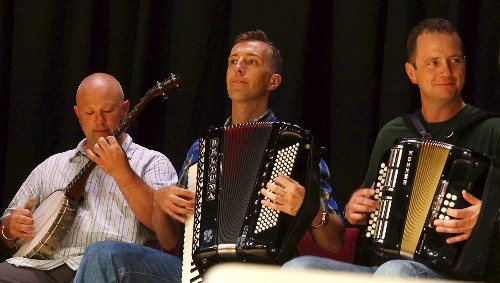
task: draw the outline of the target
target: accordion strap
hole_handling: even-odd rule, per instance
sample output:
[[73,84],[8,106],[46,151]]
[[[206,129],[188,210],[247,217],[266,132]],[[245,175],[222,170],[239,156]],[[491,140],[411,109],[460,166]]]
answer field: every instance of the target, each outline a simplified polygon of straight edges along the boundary
[[422,137],[423,138],[427,139],[431,139],[432,137],[427,128],[424,121],[420,110],[416,111],[416,112],[408,114],[403,114],[402,117],[406,124],[415,131],[419,133]]
[[[452,131],[446,136],[444,141],[447,142],[453,137],[459,136],[473,128],[474,126],[487,119],[494,117],[500,117],[500,113],[480,109],[480,110],[470,115],[468,119],[456,129]],[[415,111],[417,112],[401,115],[406,124],[415,131],[419,133],[423,138],[428,139],[433,139],[427,128],[420,110]]]

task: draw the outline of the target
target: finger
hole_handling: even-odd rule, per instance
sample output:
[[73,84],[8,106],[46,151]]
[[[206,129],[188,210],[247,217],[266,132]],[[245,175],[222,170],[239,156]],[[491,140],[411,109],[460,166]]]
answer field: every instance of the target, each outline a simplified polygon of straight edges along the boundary
[[113,146],[118,145],[118,141],[117,141],[116,137],[112,136],[107,136],[105,139],[107,143],[111,146]]
[[355,212],[369,212],[373,211],[377,208],[379,207],[379,203],[375,200],[368,198],[364,196],[358,196],[350,201],[348,204],[349,208],[351,209]]
[[375,195],[375,191],[372,186],[371,188],[363,188],[356,190],[353,194],[351,198],[363,197],[364,198],[371,198]]
[[448,244],[452,244],[463,241],[467,240],[469,238],[470,234],[467,234],[463,233],[465,234],[460,234],[446,239],[446,243]]
[[296,184],[298,185],[299,183],[289,176],[287,175],[282,174],[284,173],[278,172],[278,177],[280,177],[284,179],[290,183],[292,184]]
[[262,195],[266,197],[273,202],[278,202],[278,196],[280,196],[276,194],[265,189],[261,189],[261,191],[259,191],[263,194]]
[[172,218],[182,223],[185,223],[186,220],[184,216],[181,214],[174,213],[173,211],[165,211],[164,209],[164,212],[170,216]]
[[288,177],[282,174],[283,173],[278,173],[278,176],[273,180],[276,185],[283,187],[287,187],[293,185],[295,181],[292,179],[291,178],[289,179],[285,178]]
[[376,203],[354,203],[349,206],[346,210],[352,213],[370,213],[376,210],[378,206],[377,205],[378,203],[374,202]]
[[270,191],[275,194],[283,194],[283,188],[277,185],[276,183],[269,182],[266,184],[266,188]]
[[462,195],[466,201],[472,205],[475,205],[481,203],[482,201],[466,191],[467,190],[462,190]]
[[88,158],[97,163],[98,158],[99,156],[91,150],[90,149],[86,149],[86,153]]
[[175,206],[189,209],[193,210],[195,206],[195,202],[192,198],[192,200],[188,200],[181,198],[176,198],[173,203],[174,203]]
[[[281,211],[285,213],[290,214],[289,211],[286,206],[281,205],[275,202],[271,202],[266,200],[262,200],[261,203],[263,205],[276,210]],[[294,216],[293,214],[292,216]]]
[[447,215],[454,218],[459,219],[477,219],[480,209],[480,204],[476,204],[476,205],[465,208],[458,209],[448,208],[446,211]]
[[98,139],[97,144],[103,148],[111,146],[110,145],[110,141],[109,143],[107,138],[110,137],[109,135],[108,137],[104,138],[106,137],[101,137]]

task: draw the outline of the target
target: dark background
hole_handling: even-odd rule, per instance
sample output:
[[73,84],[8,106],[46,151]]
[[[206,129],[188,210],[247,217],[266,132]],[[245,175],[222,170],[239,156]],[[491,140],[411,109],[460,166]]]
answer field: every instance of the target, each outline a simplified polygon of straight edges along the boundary
[[0,191],[0,214],[4,210],[21,184],[34,167],[50,155],[73,148],[83,137],[73,109],[75,92],[82,79],[93,72],[108,72],[120,81],[133,107],[157,81],[162,81],[172,72],[182,76],[182,91],[170,91],[168,100],[155,99],[128,131],[137,143],[167,154],[178,171],[190,145],[204,129],[212,125],[220,126],[230,113],[225,85],[226,61],[235,35],[248,30],[259,29],[265,31],[281,51],[284,61],[283,82],[271,96],[271,106],[279,119],[295,123],[311,130],[327,152],[324,158],[330,165],[333,186],[336,190],[335,198],[342,209],[352,192],[363,180],[374,140],[380,127],[389,120],[419,107],[418,89],[410,83],[404,70],[407,34],[411,27],[426,17],[442,17],[451,20],[462,35],[467,59],[467,80],[463,94],[465,102],[497,112],[500,108],[499,75],[499,21],[500,0],[461,1],[367,0],[300,1],[280,0],[230,1],[212,0],[144,1],[25,1],[1,0],[0,5]]

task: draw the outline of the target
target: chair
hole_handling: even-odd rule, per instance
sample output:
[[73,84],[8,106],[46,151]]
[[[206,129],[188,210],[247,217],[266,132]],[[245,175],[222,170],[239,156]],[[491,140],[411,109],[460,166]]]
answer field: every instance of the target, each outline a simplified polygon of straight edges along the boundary
[[340,251],[335,253],[325,250],[318,245],[315,241],[310,233],[308,231],[302,238],[297,247],[299,256],[306,255],[311,255],[334,259],[337,260],[350,263],[354,263],[355,259],[356,252],[357,238],[359,231],[357,228],[346,228],[344,245]]

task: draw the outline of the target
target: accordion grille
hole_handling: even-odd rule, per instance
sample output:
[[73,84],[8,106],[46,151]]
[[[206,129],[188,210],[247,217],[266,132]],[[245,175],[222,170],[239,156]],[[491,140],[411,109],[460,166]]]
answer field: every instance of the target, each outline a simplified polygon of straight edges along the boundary
[[252,194],[258,176],[262,158],[264,156],[268,141],[271,135],[272,125],[254,124],[248,124],[231,127],[233,126],[226,127],[223,138],[224,153],[222,159],[222,173],[219,205],[221,211],[232,217],[220,217],[220,223],[219,244],[238,242],[237,240],[240,235],[240,229],[244,219]]
[[436,189],[438,186],[450,149],[448,145],[440,142],[430,141],[423,141],[420,153],[411,195],[401,245],[401,255],[405,258],[412,259],[418,244],[420,235],[424,227],[427,215],[432,203]]

